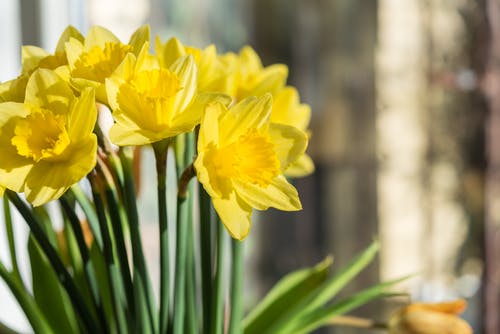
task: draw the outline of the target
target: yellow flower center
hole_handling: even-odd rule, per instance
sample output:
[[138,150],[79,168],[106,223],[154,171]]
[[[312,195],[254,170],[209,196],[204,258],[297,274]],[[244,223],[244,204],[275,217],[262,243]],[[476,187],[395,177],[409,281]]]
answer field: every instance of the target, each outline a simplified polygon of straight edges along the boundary
[[[212,164],[213,171],[221,183],[219,188],[225,188],[223,179],[227,178],[239,181],[243,183],[250,183],[265,187],[270,184],[275,177],[280,173],[280,163],[276,155],[274,144],[269,139],[266,135],[259,133],[256,129],[252,129],[240,136],[237,141],[227,146],[217,149],[214,147],[207,153],[206,162]],[[224,189],[218,189],[224,193]]]
[[104,49],[100,47],[96,46],[87,52],[82,53],[79,59],[75,62],[72,74],[73,76],[99,82],[104,83],[105,79],[110,76],[122,61],[131,48],[129,45],[125,45],[121,43],[106,42]]
[[25,118],[18,121],[14,130],[15,136],[11,139],[11,143],[15,146],[19,155],[32,159],[37,162],[43,159],[52,159],[60,156],[65,149],[70,144],[70,140],[65,128],[65,118],[61,115],[54,115],[51,111],[43,109],[33,109],[31,114]]

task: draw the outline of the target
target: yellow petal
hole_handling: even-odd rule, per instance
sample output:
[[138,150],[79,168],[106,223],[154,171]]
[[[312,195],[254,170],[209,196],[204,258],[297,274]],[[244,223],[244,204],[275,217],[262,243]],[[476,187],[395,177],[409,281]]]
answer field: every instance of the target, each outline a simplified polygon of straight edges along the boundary
[[83,43],[77,39],[75,38],[70,37],[68,42],[65,43],[65,50],[69,65],[71,70],[73,70],[75,62],[78,60],[83,51]]
[[0,134],[6,129],[8,129],[7,123],[15,117],[26,117],[30,112],[23,103],[13,102],[5,102],[0,104]]
[[171,71],[175,73],[178,77],[182,86],[184,88],[175,95],[174,108],[174,112],[178,113],[184,111],[186,108],[192,101],[196,92],[197,84],[197,68],[195,63],[193,57],[189,55],[190,56],[185,56],[177,60],[170,68]]
[[84,39],[84,38],[82,34],[74,27],[70,25],[63,31],[63,32],[60,37],[57,44],[56,49],[56,53],[60,53],[65,52],[65,44],[72,38],[73,38],[83,43]]
[[4,187],[0,186],[0,198],[3,197],[3,196],[5,189]]
[[231,143],[237,140],[244,133],[253,128],[258,129],[267,124],[268,124],[271,111],[272,101],[271,95],[267,94],[259,98],[251,97],[245,99],[228,110],[222,117],[220,121],[220,142]]
[[111,77],[106,79],[105,83],[108,103],[112,110],[116,110],[119,109],[119,105],[117,101],[117,97],[119,90],[121,84],[131,79],[133,76],[135,70],[136,58],[133,54],[129,53],[125,57],[124,59],[111,76]]
[[14,135],[14,130],[17,120],[22,117],[25,117],[29,112],[22,103],[7,102],[5,103],[0,103],[0,184],[14,191],[18,192],[22,191],[25,179],[31,168],[33,163],[32,160],[26,158],[19,155],[15,147],[11,144],[11,140]]
[[33,46],[22,46],[21,54],[22,60],[22,73],[29,73],[37,68],[41,60],[49,55],[45,50],[39,47]]
[[116,121],[111,127],[109,131],[109,135],[111,142],[119,146],[146,145],[160,140],[164,138],[161,133],[144,129],[138,127],[137,124],[122,114],[118,115],[113,115]]
[[225,105],[219,102],[214,102],[207,105],[205,109],[205,113],[202,120],[199,134],[198,143],[198,151],[203,151],[208,144],[212,143],[218,147],[219,141],[219,117],[227,111]]
[[109,104],[107,96],[107,93],[105,84],[96,81],[80,78],[75,78],[71,77],[70,82],[72,87],[74,87],[77,91],[81,91],[89,87],[94,89],[95,93],[96,101],[107,105]]
[[75,102],[70,111],[67,123],[67,129],[69,137],[73,141],[78,141],[87,137],[91,134],[95,126],[97,115],[97,111],[95,101],[95,94],[93,88],[86,88]]
[[71,147],[68,155],[69,159],[64,161],[41,161],[35,165],[28,175],[25,188],[26,197],[35,207],[46,203],[59,197],[72,185],[79,181],[84,177],[94,168],[96,163],[97,139],[95,135],[91,135],[87,140],[77,143]]
[[281,169],[282,171],[288,168],[291,163],[296,161],[305,151],[308,139],[305,133],[294,127],[286,125],[271,123],[269,130],[269,134],[274,145],[276,153],[280,162]]
[[143,25],[136,30],[132,35],[129,40],[129,44],[132,48],[132,52],[136,55],[138,55],[142,48],[145,43],[149,42],[150,38],[150,27],[147,23],[146,25]]
[[256,96],[260,96],[266,93],[276,94],[284,86],[288,75],[288,68],[284,65],[280,64],[276,64],[265,68],[262,72],[258,77],[257,81],[257,85],[248,93]]
[[249,234],[251,223],[251,216],[252,208],[242,200],[233,192],[228,199],[221,199],[213,198],[213,205],[222,222],[233,238],[238,240],[242,240]]
[[33,73],[27,83],[25,102],[47,109],[59,114],[65,114],[69,110],[69,106],[74,97],[73,92],[67,83],[53,71],[45,69],[39,69]]
[[289,86],[280,90],[274,97],[273,110],[271,116],[271,122],[294,126],[301,130],[305,131],[308,127],[311,116],[311,110],[308,104],[300,104],[298,91],[293,87]]
[[155,51],[160,63],[161,67],[169,68],[175,61],[181,57],[186,55],[185,49],[181,42],[176,38],[172,38],[162,45],[158,35],[155,41]]
[[241,50],[239,54],[240,61],[241,61],[245,68],[247,68],[249,72],[254,72],[258,71],[262,69],[262,64],[260,59],[258,55],[253,48],[249,46],[244,46]]
[[84,42],[84,49],[87,51],[91,49],[96,46],[100,47],[100,48],[104,49],[106,42],[116,43],[120,43],[120,41],[112,32],[105,28],[100,26],[92,26],[89,30]]
[[294,178],[307,176],[313,173],[315,169],[314,163],[311,158],[311,157],[306,154],[303,154],[284,171],[284,175]]
[[0,84],[0,102],[20,102],[20,103],[24,102],[26,87],[29,77],[28,75],[21,75],[17,78]]
[[280,210],[289,211],[294,211],[302,209],[299,197],[296,189],[282,175],[278,175],[266,188],[252,183],[240,183],[236,181],[234,183],[237,194],[247,202],[250,206],[255,208],[258,210],[267,210],[270,206]]
[[194,164],[197,175],[197,177],[199,181],[203,186],[207,192],[212,198],[217,197],[221,197],[221,194],[212,187],[209,173],[207,169],[204,164],[204,162],[205,156],[204,151],[200,151],[198,154]]
[[155,57],[149,53],[149,42],[145,42],[142,48],[138,54],[135,68],[135,72],[156,70],[160,69],[160,66],[156,57]]

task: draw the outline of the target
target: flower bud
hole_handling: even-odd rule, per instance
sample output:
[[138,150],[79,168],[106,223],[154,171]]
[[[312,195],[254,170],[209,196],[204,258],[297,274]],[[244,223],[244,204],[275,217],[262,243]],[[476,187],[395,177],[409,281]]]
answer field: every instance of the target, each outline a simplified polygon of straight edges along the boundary
[[432,303],[413,303],[397,311],[391,318],[389,322],[389,334],[471,334],[472,330],[468,323],[457,315],[461,313],[466,309],[466,302],[461,299],[452,302],[431,304]]

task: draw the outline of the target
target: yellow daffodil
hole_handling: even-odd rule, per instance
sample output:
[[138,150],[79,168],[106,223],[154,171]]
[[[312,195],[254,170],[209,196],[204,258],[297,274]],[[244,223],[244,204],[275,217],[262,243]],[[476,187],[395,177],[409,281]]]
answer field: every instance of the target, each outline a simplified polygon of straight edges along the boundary
[[67,59],[64,45],[71,37],[79,41],[83,41],[83,37],[77,29],[69,25],[63,32],[59,39],[54,53],[50,54],[40,47],[32,46],[23,46],[21,51],[22,59],[22,70],[20,76],[13,80],[0,84],[0,102],[5,102],[9,101],[16,102],[23,102],[25,94],[26,87],[29,77],[36,69],[41,68],[56,70],[60,76],[67,76]]
[[[300,130],[307,132],[311,116],[311,110],[309,105],[300,103],[298,91],[294,87],[288,86],[275,93],[271,116],[271,122],[293,126]],[[314,170],[314,164],[310,156],[304,153],[285,170],[285,175],[291,177],[301,177],[311,174]]]
[[173,63],[168,69],[160,67],[156,59],[148,54],[146,45],[137,58],[133,55],[129,54],[113,75],[106,82],[109,103],[113,112],[115,123],[111,128],[109,134],[111,141],[119,146],[134,145],[143,145],[157,142],[182,133],[191,131],[201,120],[204,104],[213,99],[225,99],[212,94],[196,95],[197,68],[192,56],[183,56]]
[[281,124],[270,123],[272,97],[267,94],[259,98],[251,97],[244,100],[229,109],[221,103],[216,102],[208,105],[200,127],[198,143],[198,156],[194,164],[199,180],[212,198],[214,206],[223,223],[234,239],[243,240],[250,231],[252,209],[263,210],[273,207],[282,210],[291,211],[301,209],[301,204],[296,190],[281,173],[303,153],[307,145],[307,135],[296,128]]
[[10,102],[0,103],[0,173],[0,185],[17,192],[25,192],[27,200],[37,206],[59,197],[72,185],[81,179],[92,170],[96,162],[97,138],[92,132],[96,121],[97,113],[95,103],[94,91],[90,88],[82,91],[80,97],[75,97],[67,82],[51,70],[39,69],[32,74],[27,84],[24,103]]
[[128,53],[131,52],[137,55],[140,51],[145,42],[149,42],[149,26],[145,25],[136,30],[130,39],[129,44],[124,44],[111,32],[103,27],[97,26],[91,27],[83,42],[71,37],[65,45],[70,71],[72,85],[79,91],[86,87],[92,87],[96,89],[96,97],[99,102],[107,103],[107,97],[105,89],[105,81],[114,71],[123,60]]
[[276,94],[277,91],[284,87],[288,73],[288,67],[282,64],[274,64],[263,68],[261,60],[255,51],[249,46],[244,46],[237,55],[233,53],[228,53],[219,57],[223,64],[228,70],[230,78],[226,79],[228,84],[226,93],[234,97],[238,101],[250,96],[261,96],[267,93]]
[[389,322],[389,334],[472,334],[472,330],[468,323],[459,318],[458,314],[462,313],[466,307],[466,302],[463,300],[456,300],[456,301],[445,303],[413,303],[401,309],[392,316]]
[[155,46],[156,54],[162,67],[168,68],[179,58],[186,55],[192,55],[198,68],[197,86],[199,92],[223,92],[227,84],[228,70],[224,67],[222,62],[218,58],[216,48],[213,44],[204,49],[200,49],[193,47],[185,46],[176,38],[172,38],[163,45],[157,36]]

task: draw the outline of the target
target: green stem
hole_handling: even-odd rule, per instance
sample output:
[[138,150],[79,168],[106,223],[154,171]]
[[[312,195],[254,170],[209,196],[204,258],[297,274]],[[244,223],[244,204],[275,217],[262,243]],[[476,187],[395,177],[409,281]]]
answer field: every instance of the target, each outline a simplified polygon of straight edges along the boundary
[[28,225],[30,230],[54,269],[60,282],[68,294],[87,331],[94,333],[101,333],[104,331],[100,326],[87,307],[70,274],[69,274],[54,248],[43,231],[35,217],[31,211],[19,197],[16,193],[6,189],[6,194],[9,199],[19,211]]
[[84,270],[85,276],[85,281],[90,292],[91,292],[93,305],[104,329],[108,327],[103,307],[101,303],[98,288],[97,278],[96,278],[94,269],[90,260],[90,254],[86,244],[82,229],[81,228],[80,221],[66,197],[68,195],[65,195],[60,198],[60,202],[64,212],[70,223],[71,228],[76,239]]
[[[194,245],[193,214],[193,196],[188,196],[188,203],[189,207],[188,212],[189,215],[188,220],[187,245],[187,255],[186,266],[187,270],[186,279],[186,329],[186,333],[191,334],[196,334],[200,332],[198,328],[199,323],[198,322],[196,307],[196,284],[195,273]],[[191,183],[189,188],[191,195],[193,193],[194,183]]]
[[176,251],[175,274],[175,279],[174,283],[175,288],[174,301],[174,323],[173,321],[174,334],[180,334],[184,333],[183,323],[184,325],[185,299],[186,262],[187,248],[188,215],[189,204],[186,198],[179,197],[177,205],[177,234]]
[[76,184],[70,188],[70,192],[74,197],[83,211],[91,228],[94,239],[100,249],[103,248],[101,232],[100,233],[98,218],[96,214],[94,206],[83,192],[81,188]]
[[[129,223],[131,238],[133,263],[134,265],[134,289],[144,289],[143,293],[136,293],[136,295],[143,296],[146,300],[146,306],[152,332],[158,332],[158,324],[155,309],[155,305],[151,282],[147,269],[146,263],[143,251],[136,200],[135,195],[133,175],[132,170],[132,153],[129,148],[121,148],[119,152],[123,170],[124,178],[124,197],[126,210]],[[136,287],[136,275],[141,277]]]
[[134,314],[133,303],[134,298],[133,295],[133,284],[128,261],[128,257],[123,230],[123,226],[118,202],[115,193],[106,182],[104,191],[109,208],[110,218],[115,247],[122,278],[123,284],[125,288],[126,297],[129,305],[131,306],[130,310],[132,314]]
[[243,284],[244,246],[243,242],[233,239],[231,240],[232,246],[232,262],[231,285],[231,314],[229,328],[229,333],[234,334],[238,334],[242,333],[242,325],[241,327],[243,311]]
[[[113,310],[117,321],[118,327],[120,333],[128,333],[127,325],[126,324],[124,307],[120,297],[122,295],[123,285],[120,290],[121,278],[115,268],[114,258],[113,255],[112,242],[109,231],[106,217],[105,208],[102,199],[102,197],[96,186],[94,177],[89,177],[92,188],[92,192],[97,214],[99,224],[102,235],[104,258],[106,262],[106,267],[108,274],[109,285],[110,287],[113,300]],[[128,302],[133,303],[133,299]],[[133,329],[133,324],[129,327]],[[133,323],[132,319],[128,320]]]
[[[25,288],[17,278],[9,273],[1,261],[0,264],[0,277],[3,279],[18,302],[36,334],[37,333],[45,333],[49,334],[54,332],[43,314],[39,309],[31,295],[29,295]],[[0,333],[3,330],[0,326]]]
[[210,197],[203,187],[199,183],[199,201],[200,223],[200,231],[199,235],[200,243],[201,278],[202,300],[203,333],[207,333],[211,327],[210,319],[211,321],[210,313],[212,302],[212,285],[213,265],[212,261],[214,240],[212,232],[212,228],[214,225],[212,212],[210,202]]
[[14,235],[11,211],[9,203],[7,196],[3,196],[3,206],[5,222],[7,236],[8,240],[12,270],[15,277],[22,283],[22,280],[19,269],[18,264],[16,250]]
[[168,226],[166,188],[167,178],[167,157],[169,141],[167,140],[166,140],[153,144],[155,156],[157,177],[157,196],[158,206],[159,228],[160,254],[160,333],[166,333],[167,331],[169,321],[170,277],[169,262],[170,264]]
[[223,334],[224,314],[224,282],[225,266],[224,255],[226,251],[226,234],[222,223],[218,218],[217,223],[217,248],[216,271],[213,289],[214,294],[212,299],[211,320],[211,334]]

